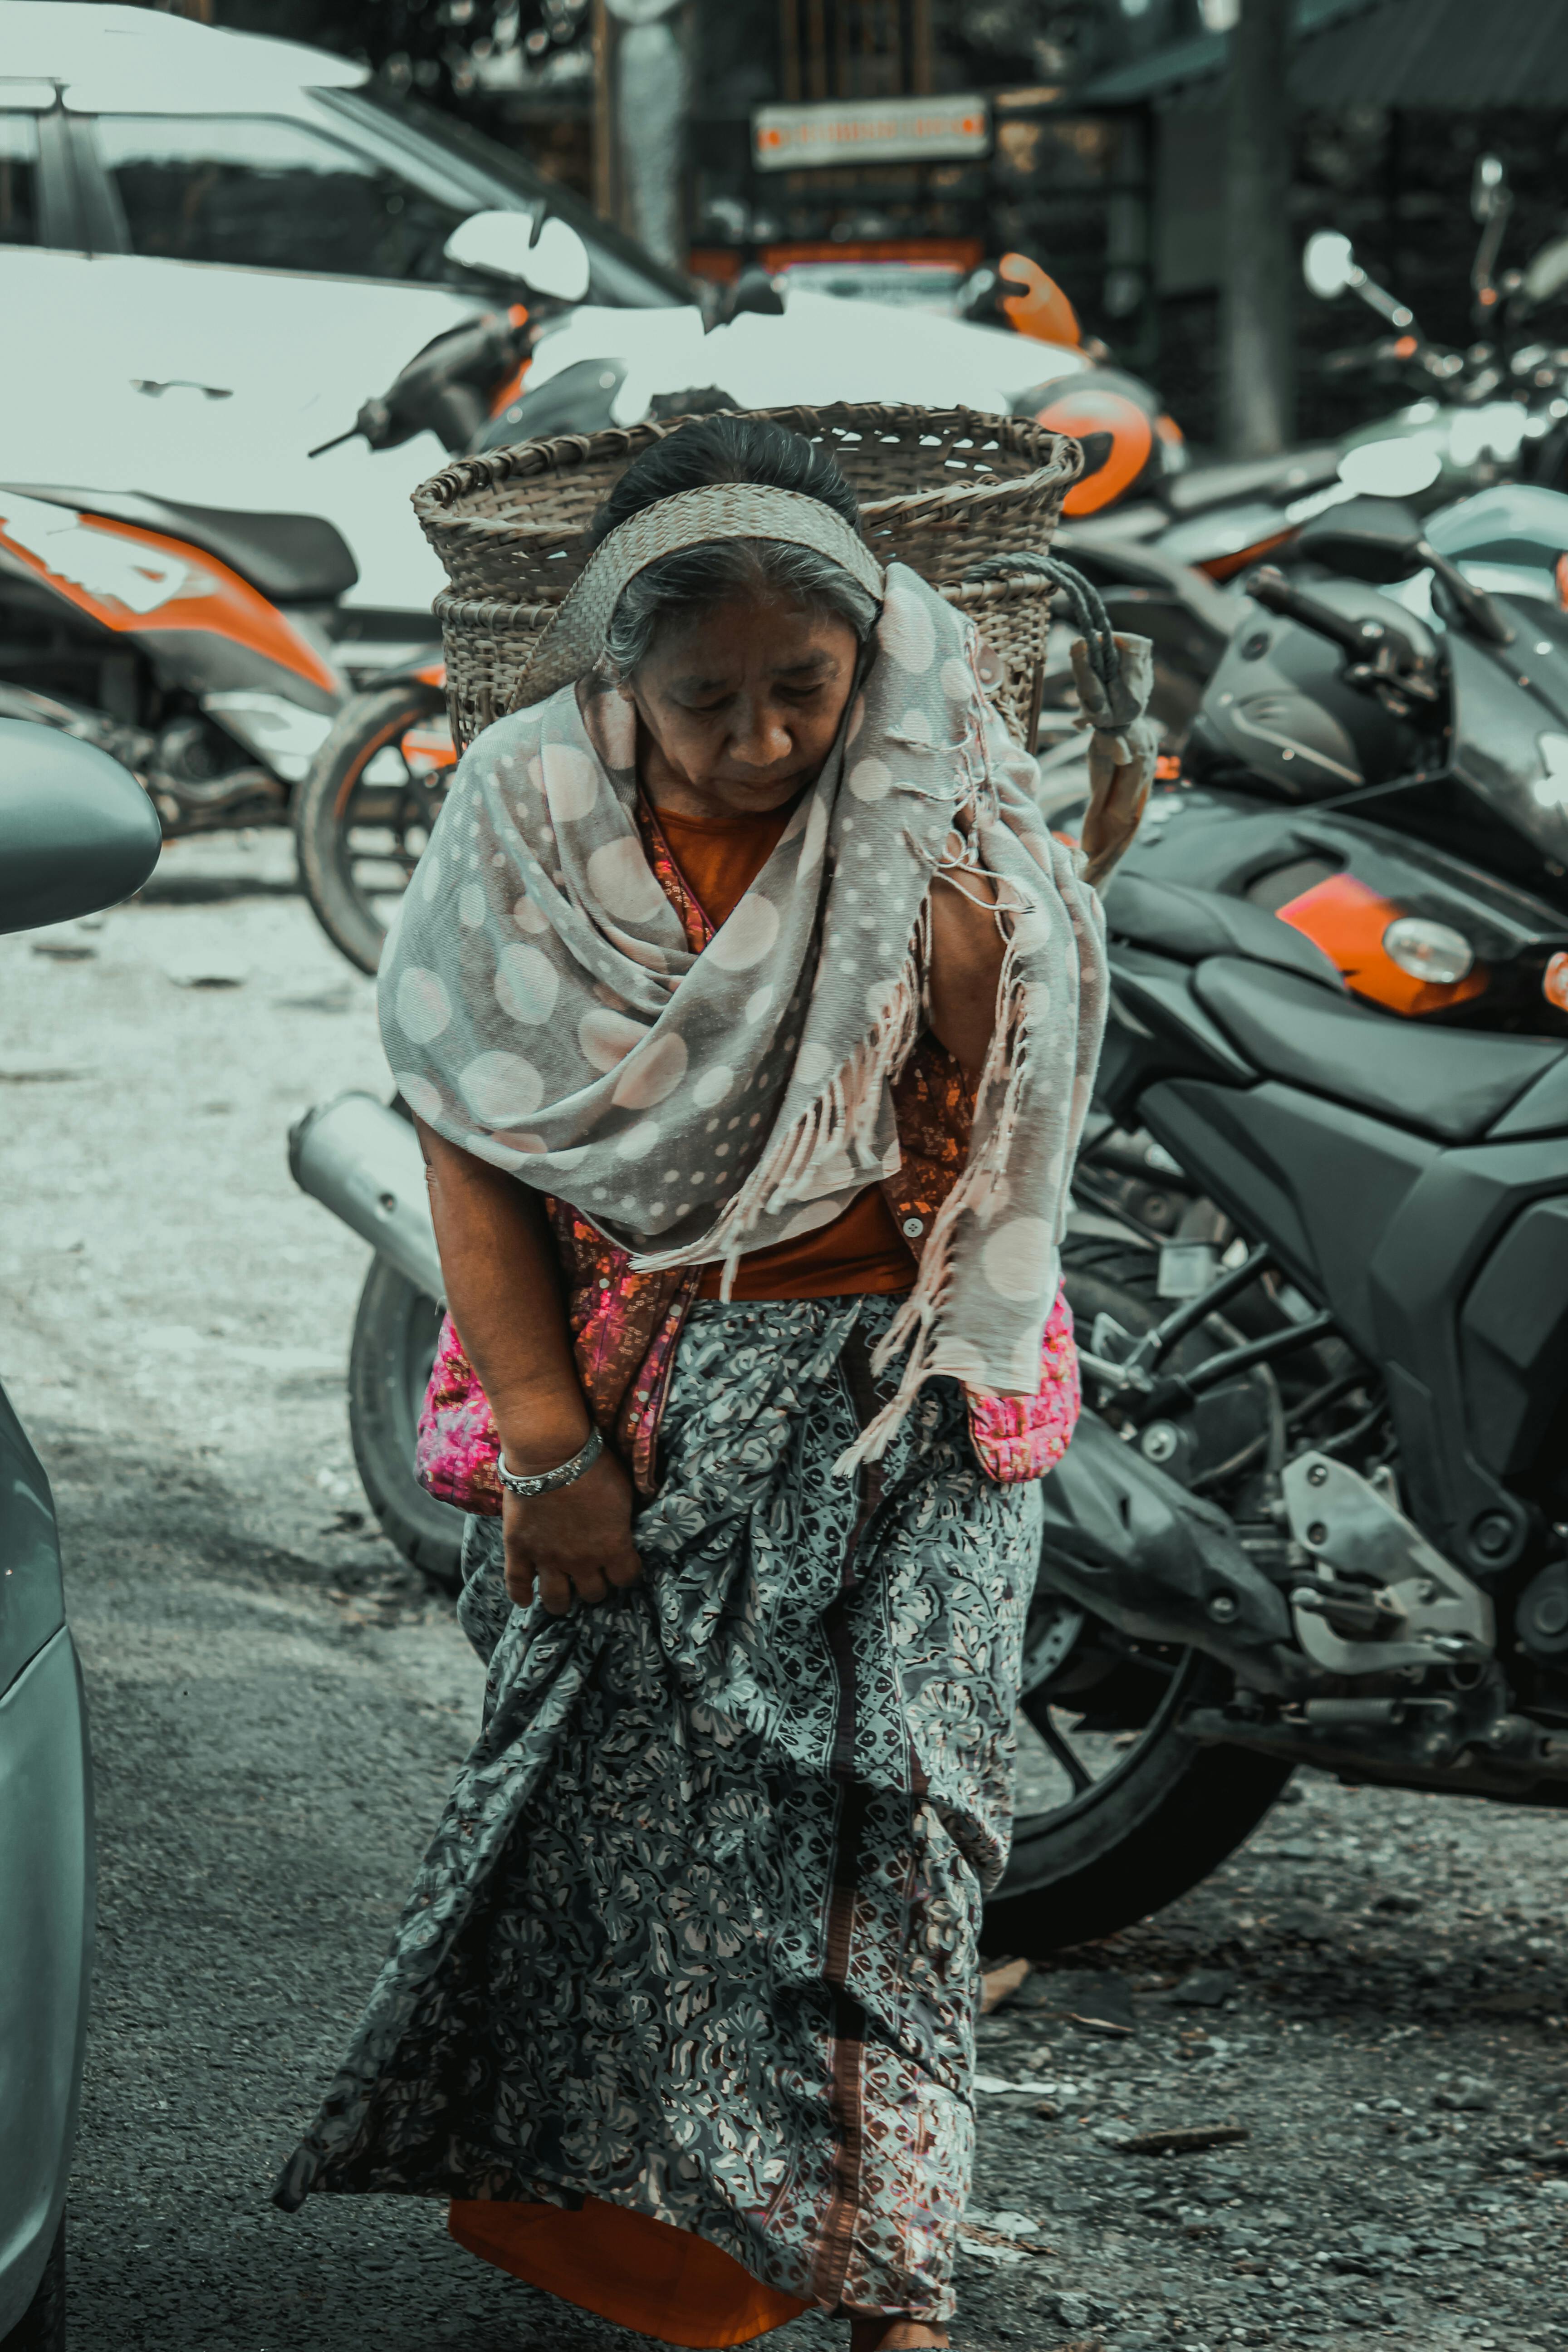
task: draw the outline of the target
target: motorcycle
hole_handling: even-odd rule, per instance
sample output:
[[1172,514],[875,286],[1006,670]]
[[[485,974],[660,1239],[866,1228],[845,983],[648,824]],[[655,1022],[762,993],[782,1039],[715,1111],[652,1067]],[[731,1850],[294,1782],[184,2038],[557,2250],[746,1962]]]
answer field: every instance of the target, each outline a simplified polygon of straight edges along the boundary
[[[333,525],[318,516],[220,509],[85,487],[0,488],[0,715],[52,727],[108,751],[140,779],[158,813],[164,838],[286,821],[310,761],[355,690],[385,675],[387,655],[418,648],[429,631],[428,613],[359,614],[341,602],[359,579],[353,555]],[[452,331],[403,373],[399,413],[384,420],[384,446],[429,425],[468,436],[486,413],[473,383],[496,379],[495,398],[510,396],[542,315],[581,296],[586,286],[587,255],[573,229],[552,220],[529,243],[533,225],[525,215],[475,215],[452,235],[447,256],[474,277],[528,293],[534,316],[521,302]],[[390,811],[392,862],[417,853],[427,812],[415,799]]]
[[[1531,321],[1568,290],[1568,237],[1552,240],[1523,271],[1497,272],[1511,199],[1500,162],[1486,155],[1477,164],[1471,207],[1481,232],[1470,274],[1477,341],[1458,352],[1426,339],[1408,306],[1371,278],[1342,234],[1321,230],[1308,240],[1301,267],[1309,291],[1325,302],[1353,292],[1391,331],[1372,343],[1339,351],[1326,363],[1332,373],[1370,371],[1411,378],[1421,397],[1334,440],[1243,462],[1156,467],[1119,495],[1111,488],[1126,458],[1113,449],[1075,486],[1059,548],[1100,589],[1117,625],[1152,636],[1156,647],[1156,708],[1173,750],[1184,740],[1207,682],[1229,639],[1226,595],[1205,596],[1201,583],[1237,587],[1260,562],[1296,566],[1303,528],[1336,506],[1365,495],[1396,497],[1430,514],[1465,494],[1511,479],[1543,487],[1568,487],[1568,351],[1527,337]],[[1093,379],[1079,377],[1044,388],[1041,421],[1092,436]],[[1148,419],[1122,429],[1122,446],[1151,434]]]
[[1267,574],[1205,699],[1180,784],[1163,793],[1106,897],[1113,979],[1111,1022],[1063,1262],[1092,1408],[1045,1494],[1047,1525],[1023,1704],[1062,1770],[1061,1806],[1021,1823],[992,1927],[1004,1943],[1107,1934],[1193,1885],[1244,1838],[1300,1761],[1362,1780],[1537,1804],[1568,1803],[1568,1573],[1560,1470],[1568,1392],[1568,826],[1554,763],[1568,709],[1568,630],[1557,583],[1568,499],[1507,486],[1427,522],[1381,501],[1340,508],[1302,532],[1303,557],[1339,575],[1310,587]]

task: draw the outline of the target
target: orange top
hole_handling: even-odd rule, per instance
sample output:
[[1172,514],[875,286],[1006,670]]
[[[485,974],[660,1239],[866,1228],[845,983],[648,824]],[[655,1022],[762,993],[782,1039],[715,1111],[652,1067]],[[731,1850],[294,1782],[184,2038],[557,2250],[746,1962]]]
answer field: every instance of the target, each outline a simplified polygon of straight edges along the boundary
[[[834,1221],[800,1237],[751,1253],[742,1259],[731,1293],[735,1300],[761,1300],[891,1292],[910,1287],[916,1277],[916,1261],[897,1226],[879,1185],[871,1184]],[[658,810],[656,819],[682,877],[711,923],[720,927],[758,875],[783,835],[793,811],[788,807],[766,816],[697,819]],[[721,1268],[705,1269],[697,1296],[713,1299],[720,1295]]]

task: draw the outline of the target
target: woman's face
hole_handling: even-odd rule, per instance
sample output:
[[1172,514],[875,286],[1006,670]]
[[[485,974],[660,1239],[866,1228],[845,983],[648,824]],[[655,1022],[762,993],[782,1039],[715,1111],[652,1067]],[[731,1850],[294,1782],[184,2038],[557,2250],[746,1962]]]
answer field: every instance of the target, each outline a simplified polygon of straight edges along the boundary
[[763,814],[784,805],[816,778],[833,745],[851,691],[858,649],[856,634],[847,622],[774,599],[737,599],[662,630],[626,688],[652,741],[644,781],[656,803],[692,815]]

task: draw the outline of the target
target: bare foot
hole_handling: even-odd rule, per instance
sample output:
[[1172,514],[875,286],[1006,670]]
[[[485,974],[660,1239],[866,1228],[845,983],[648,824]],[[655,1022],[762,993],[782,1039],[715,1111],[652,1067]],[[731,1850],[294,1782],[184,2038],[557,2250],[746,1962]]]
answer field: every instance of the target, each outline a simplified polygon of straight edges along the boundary
[[938,2347],[941,2352],[951,2344],[947,2331],[904,2318],[869,2315],[852,2319],[850,2352],[925,2352],[925,2347]]

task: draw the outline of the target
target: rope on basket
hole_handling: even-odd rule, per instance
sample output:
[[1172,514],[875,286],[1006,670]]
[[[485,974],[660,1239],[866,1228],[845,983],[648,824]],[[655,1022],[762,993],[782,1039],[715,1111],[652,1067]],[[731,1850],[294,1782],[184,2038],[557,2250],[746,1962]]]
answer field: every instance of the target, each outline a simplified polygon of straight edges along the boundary
[[[1109,821],[1122,820],[1125,836],[1089,862],[1088,879],[1096,886],[1104,879],[1139,822],[1155,772],[1159,731],[1146,713],[1152,685],[1152,646],[1149,638],[1114,633],[1101,597],[1081,573],[1060,559],[1022,551],[978,562],[966,570],[965,579],[982,581],[1027,576],[1045,579],[1062,598],[1081,635],[1070,650],[1080,709],[1078,727],[1090,731],[1088,759],[1092,807],[1100,806]],[[1029,730],[1032,739],[1037,721],[1044,664],[1037,671]]]

